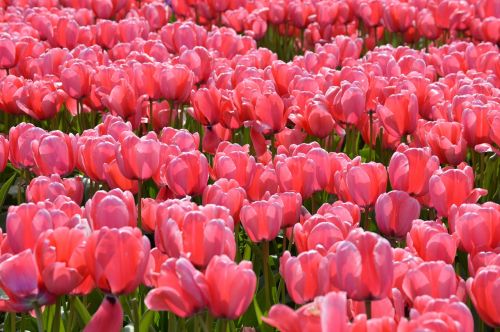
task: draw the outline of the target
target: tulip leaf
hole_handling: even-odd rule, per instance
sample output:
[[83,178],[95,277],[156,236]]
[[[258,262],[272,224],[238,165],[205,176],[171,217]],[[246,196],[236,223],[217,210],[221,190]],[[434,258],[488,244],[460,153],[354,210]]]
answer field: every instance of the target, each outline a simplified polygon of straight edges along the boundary
[[0,189],[0,208],[2,208],[9,189],[16,178],[17,177],[17,173],[14,173],[2,186]]
[[141,318],[139,329],[139,332],[147,332],[149,331],[149,327],[151,326],[156,312],[148,310],[143,314],[142,320]]
[[84,324],[85,326],[91,320],[91,316],[87,309],[78,297],[74,297],[74,302],[75,308],[77,312]]

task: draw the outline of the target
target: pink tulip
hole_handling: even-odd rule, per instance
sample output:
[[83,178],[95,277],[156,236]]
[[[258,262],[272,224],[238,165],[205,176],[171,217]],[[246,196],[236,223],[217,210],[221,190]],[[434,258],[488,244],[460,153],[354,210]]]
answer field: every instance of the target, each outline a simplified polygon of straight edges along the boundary
[[104,165],[104,172],[105,180],[109,187],[113,189],[117,188],[125,191],[127,190],[137,194],[138,190],[138,181],[127,178],[122,172],[115,158],[109,163]]
[[65,93],[60,89],[51,81],[38,80],[32,82],[26,81],[23,87],[16,92],[17,106],[18,108],[31,117],[37,120],[44,120],[53,118],[59,110],[65,98]]
[[92,71],[90,67],[84,62],[75,61],[66,64],[64,69],[62,69],[60,78],[63,85],[63,88],[69,96],[76,99],[80,99],[89,95],[91,87],[91,79]]
[[475,203],[479,198],[488,192],[484,189],[477,188],[473,189],[474,183],[474,176],[472,168],[463,164],[457,169],[450,169],[432,176],[429,181],[429,192],[431,200],[439,215],[447,217],[450,208],[453,204],[458,205],[465,203]]
[[483,320],[489,325],[493,327],[498,327],[500,324],[500,302],[498,298],[492,294],[498,294],[499,288],[500,266],[492,265],[479,270],[474,278],[469,278],[467,281],[467,290],[474,306],[482,320]]
[[252,269],[252,263],[248,261],[243,261],[237,264],[231,260],[226,256],[214,256],[205,270],[205,276],[209,291],[208,296],[208,307],[212,315],[219,318],[234,319],[243,314],[247,309],[253,299],[256,287],[256,276]]
[[429,148],[409,148],[405,145],[401,144],[392,156],[388,168],[389,177],[392,188],[399,190],[405,191],[418,197],[427,194],[428,190],[428,182],[432,174],[439,169],[439,160],[436,156],[432,156]]
[[434,123],[434,124],[429,131],[427,138],[427,143],[431,148],[433,153],[439,157],[441,163],[448,163],[453,165],[457,165],[465,159],[467,143],[464,138],[463,133],[463,126],[457,122],[443,122],[439,121]]
[[118,189],[114,189],[108,192],[106,192],[101,190],[96,192],[92,198],[85,203],[85,214],[94,231],[104,227],[115,228],[119,228],[127,226],[135,227],[137,223],[137,211],[132,193]]
[[445,226],[439,222],[429,221],[415,220],[411,228],[406,237],[408,249],[416,254],[425,261],[436,261],[441,260],[449,264],[453,264],[455,258],[458,242],[457,237],[449,234]]
[[150,133],[145,136],[140,138],[132,134],[127,136],[121,140],[120,144],[116,145],[116,157],[118,165],[125,176],[131,179],[147,180],[152,177],[159,167],[159,159],[160,145],[155,134],[154,133]]
[[104,292],[116,295],[127,294],[135,290],[140,284],[142,280],[148,264],[150,245],[149,240],[136,228],[126,227],[111,229],[104,227],[96,231],[88,238],[85,252],[85,256],[88,269],[97,287]]
[[[384,193],[386,189],[387,179],[387,172],[384,166],[378,163],[370,162],[371,163],[366,163],[356,166],[348,167],[345,174],[345,179],[349,195],[352,197],[352,201],[362,207],[369,207],[375,203],[380,194]],[[336,172],[335,178],[342,176]]]
[[375,205],[376,222],[378,227],[382,234],[398,237],[400,238],[405,236],[407,232],[411,229],[413,220],[417,219],[420,214],[420,205],[416,199],[409,196],[409,194],[403,191],[394,190],[388,193],[381,194],[378,198]]
[[157,284],[154,289],[149,292],[145,299],[145,303],[148,309],[158,311],[170,311],[183,318],[191,316],[207,306],[208,292],[208,287],[203,274],[195,269],[191,263],[186,258],[170,258],[163,264],[162,264]]
[[36,177],[31,181],[26,190],[26,201],[35,203],[46,200],[53,201],[59,196],[61,195],[70,197],[75,203],[80,204],[83,198],[84,189],[81,177],[62,179],[56,174],[54,174],[49,177],[43,176]]
[[118,298],[112,295],[106,295],[103,300],[103,301],[83,331],[86,332],[93,332],[102,331],[117,332],[121,331],[123,323],[123,310],[120,302]]
[[240,210],[243,205],[243,202],[246,197],[246,193],[244,189],[239,186],[238,182],[232,179],[228,180],[226,178],[222,178],[216,181],[215,181],[213,185],[208,185],[205,189],[203,193],[202,201],[204,205],[209,204],[216,204],[228,208],[234,220],[238,222]]
[[416,95],[408,92],[403,92],[401,93],[393,94],[387,97],[384,104],[377,107],[377,114],[380,119],[385,130],[391,135],[397,137],[403,137],[408,134],[412,134],[416,130],[418,111],[418,103]]
[[9,158],[9,142],[4,136],[0,136],[0,172],[3,172],[7,165]]
[[343,219],[333,214],[329,213],[323,216],[318,214],[310,217],[305,222],[296,224],[293,229],[294,240],[298,251],[300,253],[310,250],[317,250],[321,252],[328,251],[338,242],[346,239],[349,232],[353,227],[348,221],[340,221]]
[[283,221],[283,212],[284,206],[282,201],[279,197],[273,196],[266,200],[256,201],[245,205],[241,208],[240,215],[241,224],[251,240],[255,243],[263,241],[271,241],[276,238],[281,228]]
[[12,40],[8,38],[0,38],[0,68],[3,69],[9,69],[15,66],[16,64],[16,43]]
[[469,276],[474,277],[475,275],[481,268],[492,265],[496,265],[500,266],[500,253],[492,252],[480,252],[473,256],[469,254],[468,257],[468,270]]
[[299,155],[291,157],[278,159],[275,167],[281,191],[293,191],[301,194],[302,198],[305,199],[309,198],[313,192],[313,182],[309,179],[313,179],[315,174],[315,162],[303,155]]
[[428,295],[434,298],[449,298],[452,296],[456,296],[463,301],[465,294],[465,282],[459,277],[455,273],[453,266],[441,261],[434,261],[432,262],[425,262],[412,269],[407,272],[404,278],[402,288],[403,292],[410,302],[414,301],[418,297],[424,295]]
[[213,163],[213,171],[216,179],[222,178],[233,179],[237,181],[245,189],[249,184],[254,171],[256,162],[254,157],[249,155],[249,145],[241,146],[237,144],[232,144],[228,142],[222,142],[217,149]]
[[271,194],[278,192],[279,185],[275,170],[272,164],[265,165],[260,163],[256,163],[255,166],[252,177],[252,180],[246,189],[247,195],[250,200],[259,200],[263,199],[266,192],[268,192]]
[[31,250],[25,250],[15,255],[4,255],[0,265],[0,287],[9,299],[0,299],[0,307],[2,311],[11,312],[28,312],[33,309],[35,305],[39,306],[53,304],[56,299],[55,295],[48,292],[43,284],[39,269],[37,268],[35,257]]
[[346,240],[339,243],[336,249],[336,263],[338,287],[342,290],[346,291],[348,297],[354,300],[368,300],[381,299],[388,296],[392,287],[393,275],[393,255],[391,247],[388,241],[374,233],[364,231],[359,228],[350,232]]
[[180,64],[175,65],[168,65],[161,71],[159,76],[160,88],[162,95],[165,99],[177,102],[182,103],[188,100],[194,83],[194,74],[189,68]]
[[83,143],[79,143],[78,150],[78,166],[88,177],[94,181],[105,181],[106,179],[105,164],[111,163],[116,157],[116,151],[115,147],[116,143],[115,139],[109,135],[104,135],[102,136],[86,138]]
[[35,172],[40,175],[49,175],[54,174],[64,175],[72,172],[76,164],[77,152],[77,138],[71,134],[65,134],[59,131],[53,131],[39,137],[31,143],[35,164]]
[[493,251],[500,246],[500,234],[498,230],[500,226],[500,211],[493,208],[481,207],[475,211],[467,212],[459,217],[454,222],[456,232],[460,240],[461,245],[465,251],[472,255],[485,251]]
[[194,195],[198,195],[202,194],[207,184],[208,178],[208,162],[205,156],[198,151],[194,151],[190,152],[184,152],[172,159],[169,163],[166,169],[166,181],[170,189],[176,196]]
[[17,99],[18,95],[16,94],[18,90],[22,88],[25,83],[24,78],[12,75],[8,75],[0,80],[0,109],[7,113],[12,114],[23,114],[22,110],[18,108],[17,103]]

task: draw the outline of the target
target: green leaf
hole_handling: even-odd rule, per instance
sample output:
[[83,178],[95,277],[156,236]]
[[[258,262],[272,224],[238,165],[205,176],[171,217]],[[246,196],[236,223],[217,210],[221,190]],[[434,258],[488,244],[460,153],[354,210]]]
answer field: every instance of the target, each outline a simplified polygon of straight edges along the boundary
[[140,332],[147,332],[149,331],[149,327],[151,326],[156,313],[157,312],[153,311],[147,310],[144,314],[140,322],[139,331]]
[[0,189],[0,209],[2,208],[9,189],[17,176],[17,173],[14,173],[2,186]]
[[85,325],[91,320],[91,316],[87,309],[78,297],[74,297],[74,302],[75,308],[78,314]]

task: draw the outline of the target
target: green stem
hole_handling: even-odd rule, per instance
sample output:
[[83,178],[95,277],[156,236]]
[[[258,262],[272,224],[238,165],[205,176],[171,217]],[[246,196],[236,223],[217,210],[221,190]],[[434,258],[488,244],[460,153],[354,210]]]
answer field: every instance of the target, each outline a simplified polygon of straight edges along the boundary
[[240,222],[237,222],[234,228],[235,239],[236,247],[236,257],[235,257],[237,262],[241,261],[241,255],[239,243],[239,238]]
[[37,304],[34,305],[34,309],[36,316],[37,326],[38,332],[42,332],[44,331],[43,322],[42,312],[40,306]]
[[60,297],[58,297],[55,306],[55,313],[53,325],[53,331],[58,331],[60,330],[61,318],[61,308],[62,298]]
[[151,99],[149,99],[149,118],[148,127],[149,131],[152,131],[153,129],[153,100]]
[[373,112],[371,109],[369,112],[369,145],[370,151],[369,156],[370,160],[368,161],[372,161],[374,160],[373,151],[374,153],[373,138]]
[[204,327],[205,332],[210,331],[212,331],[213,323],[213,318],[209,311],[207,311],[205,323],[205,329]]
[[75,309],[74,298],[73,296],[69,296],[68,303],[69,301],[69,317],[67,318],[66,331],[72,331],[73,324],[75,315]]
[[16,313],[12,312],[13,313],[9,313],[10,319],[10,330],[11,332],[15,332],[16,330]]
[[265,240],[262,244],[262,267],[264,274],[264,288],[266,304],[266,310],[270,308],[271,306],[270,289],[269,291],[270,282],[269,271],[268,267],[269,263],[269,242]]
[[227,326],[228,320],[226,319],[222,319],[221,322],[220,327],[221,325],[221,330],[219,331],[223,332],[227,332]]

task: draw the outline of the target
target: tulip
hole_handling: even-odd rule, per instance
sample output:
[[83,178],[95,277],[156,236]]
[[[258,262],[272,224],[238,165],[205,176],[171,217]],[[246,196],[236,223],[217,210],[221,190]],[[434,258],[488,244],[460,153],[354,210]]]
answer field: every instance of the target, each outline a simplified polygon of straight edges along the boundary
[[191,263],[186,258],[169,258],[161,267],[160,273],[158,279],[158,283],[154,289],[149,292],[145,299],[145,303],[149,310],[160,311],[168,311],[172,312],[178,316],[185,318],[190,316],[207,307],[208,291],[208,287],[203,274],[195,269]]
[[284,192],[273,195],[273,197],[278,197],[282,201],[283,205],[283,219],[282,228],[290,227],[296,224],[299,220],[301,212],[302,204],[302,198],[299,193],[291,192]]
[[118,165],[125,176],[131,179],[147,180],[152,177],[159,167],[159,155],[160,145],[154,133],[150,133],[145,136],[140,138],[131,134],[122,139],[121,144],[116,145],[116,157]]
[[166,168],[166,182],[174,194],[178,196],[193,195],[197,195],[202,194],[207,184],[208,178],[208,162],[205,156],[198,151],[193,151],[191,152],[184,152],[172,159]]
[[86,63],[82,62],[75,61],[68,64],[62,69],[60,78],[62,83],[63,88],[69,96],[75,99],[80,99],[89,95],[91,87],[91,78],[92,72],[90,68]]
[[393,255],[391,247],[388,241],[374,233],[364,231],[359,228],[350,232],[346,240],[339,243],[336,250],[336,259],[338,287],[342,290],[346,291],[348,297],[354,300],[372,300],[381,299],[389,295],[392,286],[393,276]]
[[487,190],[478,188],[473,189],[474,183],[474,176],[472,168],[463,164],[457,169],[450,169],[432,176],[429,181],[429,192],[431,200],[439,215],[447,217],[450,208],[453,204],[458,205],[465,203],[475,203],[479,198],[487,193]]
[[313,302],[304,305],[295,311],[283,304],[274,305],[270,310],[267,317],[262,317],[263,321],[283,332],[319,331],[323,332],[333,330],[341,332],[345,332],[349,330],[347,313],[348,309],[346,296],[344,292],[330,292],[324,296],[316,297]]
[[9,133],[9,159],[15,168],[32,168],[35,164],[31,143],[39,138],[48,132],[40,128],[36,127],[32,124],[23,122],[15,127],[10,128]]
[[488,115],[490,111],[490,107],[486,106],[478,106],[465,109],[462,114],[462,118],[461,122],[463,126],[464,133],[464,138],[467,142],[468,146],[472,148],[478,144],[485,143],[489,143],[490,141],[489,135],[490,131],[490,127],[488,121]]
[[285,110],[283,100],[275,93],[265,93],[257,98],[255,106],[255,113],[257,120],[257,125],[261,128],[261,132],[265,134],[273,134],[281,131],[285,127],[289,112]]
[[170,127],[167,127],[162,130],[160,137],[160,141],[168,145],[177,145],[181,152],[186,152],[200,149],[199,148],[200,139],[198,133],[191,133],[185,129],[178,130]]
[[113,189],[119,188],[124,191],[130,191],[133,193],[138,193],[138,181],[129,179],[130,178],[125,177],[117,163],[116,158],[109,163],[104,164],[104,172],[105,180],[109,187]]
[[251,200],[258,200],[263,199],[266,192],[273,194],[277,192],[279,187],[278,180],[275,169],[272,164],[265,165],[260,163],[256,163],[253,173],[252,180],[246,188],[247,197]]
[[240,210],[243,205],[243,202],[246,197],[246,193],[244,189],[239,186],[238,182],[232,179],[228,180],[226,178],[222,178],[216,181],[215,181],[213,185],[208,185],[203,192],[202,201],[204,205],[209,204],[215,204],[223,206],[229,209],[231,215],[235,221],[239,221],[239,216]]
[[121,78],[115,83],[113,82],[108,92],[103,94],[102,103],[113,115],[118,116],[127,121],[131,121],[134,125],[134,127],[137,127],[140,120],[140,110],[142,99],[136,92],[132,85],[123,78]]
[[492,265],[479,270],[474,278],[469,278],[467,281],[467,290],[474,306],[482,320],[492,327],[496,327],[500,326],[500,304],[498,298],[492,294],[498,294],[499,288],[500,266]]
[[0,287],[9,299],[0,299],[0,310],[10,312],[27,312],[44,305],[49,305],[55,302],[56,298],[53,294],[46,290],[41,278],[39,269],[37,267],[35,257],[31,250],[25,250],[15,255],[9,256],[4,256],[3,260],[0,264]]
[[410,148],[402,144],[392,156],[388,168],[390,182],[393,189],[405,191],[410,194],[418,197],[427,194],[428,190],[428,183],[430,178],[439,168],[439,159],[431,154],[430,148]]
[[99,20],[96,24],[96,34],[95,36],[97,44],[104,48],[110,49],[114,47],[118,41],[117,38],[118,37],[117,32],[117,23],[113,21],[107,20]]
[[18,108],[17,103],[17,91],[24,86],[25,82],[23,78],[16,76],[12,75],[8,75],[0,80],[0,109],[5,112],[11,114],[23,114],[23,111]]
[[436,261],[441,260],[449,264],[453,264],[455,258],[457,247],[457,236],[449,234],[445,226],[439,222],[429,221],[415,220],[411,228],[406,237],[408,249],[416,254],[425,261]]
[[492,252],[480,252],[473,256],[469,254],[468,257],[468,270],[469,276],[474,277],[475,275],[481,268],[492,265],[496,265],[500,266],[500,253]]
[[347,221],[341,221],[341,218],[333,214],[330,213],[324,216],[317,214],[307,219],[305,222],[296,224],[293,229],[294,240],[298,251],[300,253],[310,250],[327,251],[334,246],[334,244],[340,241],[345,240],[349,232],[352,228],[352,224]]
[[222,178],[233,179],[237,181],[239,185],[245,188],[250,185],[250,181],[254,171],[256,162],[254,157],[249,155],[249,145],[242,146],[244,147],[234,144],[222,142],[217,149],[213,163],[213,171],[216,179]]
[[429,131],[427,138],[427,143],[431,148],[433,153],[439,157],[441,163],[448,163],[453,165],[457,165],[465,160],[467,143],[464,138],[463,133],[463,126],[457,122],[445,122],[437,121]]
[[357,124],[361,115],[365,111],[366,93],[362,87],[356,84],[352,84],[344,81],[341,85],[340,90],[333,92],[332,90],[333,102],[333,107],[332,114],[337,122],[353,125]]
[[386,98],[384,105],[379,105],[376,110],[378,116],[381,121],[384,128],[391,135],[397,137],[404,137],[408,134],[412,134],[416,130],[418,111],[418,103],[416,95],[404,91],[403,93],[393,94]]
[[214,256],[211,260],[205,271],[205,276],[208,287],[208,308],[213,316],[232,320],[242,315],[247,309],[253,299],[256,287],[256,276],[252,269],[252,263],[248,261],[241,261],[238,265],[226,256]]
[[454,221],[456,233],[460,239],[461,245],[465,251],[472,255],[486,251],[493,251],[500,247],[500,234],[498,230],[500,226],[500,211],[493,208],[482,207],[475,211],[467,212],[459,217]]
[[9,158],[9,142],[4,136],[0,136],[0,172],[3,172],[7,165]]
[[79,168],[91,179],[94,181],[106,181],[105,168],[105,164],[111,163],[116,157],[116,148],[115,150],[116,141],[112,136],[104,135],[105,136],[92,137],[86,138],[83,144],[79,144],[78,151],[79,158],[78,163]]
[[243,227],[251,240],[255,243],[263,241],[270,241],[276,238],[279,232],[283,222],[283,212],[284,206],[282,200],[274,195],[267,200],[256,201],[245,205],[241,208],[240,215],[240,219]]
[[9,69],[15,66],[16,62],[16,44],[12,39],[6,38],[0,38],[0,51],[1,49],[0,56],[0,68],[3,69]]
[[193,117],[200,123],[205,126],[212,126],[218,123],[220,119],[222,107],[223,98],[220,90],[218,90],[215,86],[211,85],[208,89],[206,88],[201,88],[194,92],[191,96],[191,102],[193,106]]
[[302,198],[305,199],[309,198],[313,192],[313,182],[309,179],[313,179],[315,174],[315,163],[304,155],[292,156],[294,157],[283,158],[277,162],[275,167],[281,191],[293,191],[301,194]]
[[[363,207],[368,207],[374,204],[380,195],[385,192],[387,183],[387,172],[384,166],[378,163],[370,162],[371,163],[366,163],[356,166],[348,167],[345,177],[348,190],[353,202]],[[335,177],[340,176],[340,174],[336,173]]]
[[168,100],[182,103],[188,100],[194,83],[194,74],[189,68],[181,64],[175,65],[168,65],[160,71],[159,77],[160,89],[163,97]]
[[39,237],[36,244],[34,252],[37,262],[38,267],[41,272],[42,279],[48,291],[56,295],[63,295],[70,294],[76,287],[80,285],[87,276],[86,266],[84,254],[84,247],[86,236],[85,231],[77,228],[71,229],[64,227],[60,227],[54,230],[48,230]]
[[118,189],[114,189],[108,192],[100,190],[96,192],[92,198],[85,203],[85,214],[91,225],[93,230],[97,230],[104,227],[115,228],[119,228],[127,226],[135,227],[137,223],[137,211],[132,193]]
[[398,331],[405,332],[413,332],[432,329],[434,331],[467,331],[464,326],[462,326],[457,322],[455,318],[445,313],[439,312],[427,312],[423,314],[414,317],[409,322],[405,317],[401,320],[398,326]]
[[71,134],[65,134],[59,131],[53,131],[43,135],[32,142],[32,148],[35,164],[35,172],[40,175],[48,175],[55,174],[64,175],[72,172],[76,164],[77,154],[77,142],[76,137]]
[[410,302],[414,301],[418,296],[428,295],[434,298],[449,298],[452,296],[456,296],[461,300],[463,300],[465,293],[465,282],[459,277],[455,273],[453,266],[441,261],[434,261],[430,262],[423,262],[416,267],[408,271],[405,276],[403,281],[402,288],[404,294]]
[[65,93],[55,85],[57,84],[50,81],[39,80],[32,82],[26,82],[24,86],[15,93],[18,94],[17,103],[18,108],[31,117],[37,120],[44,120],[53,118],[59,110],[65,98]]
[[80,204],[83,198],[84,189],[81,177],[70,178],[66,179],[61,179],[59,175],[54,174],[49,177],[43,176],[36,177],[31,181],[26,190],[26,201],[35,203],[46,200],[53,201],[59,196],[61,195],[70,197],[75,203]]
[[388,193],[381,194],[378,198],[375,204],[375,217],[377,225],[382,234],[393,236],[400,238],[405,236],[407,232],[411,229],[413,220],[417,219],[420,214],[420,205],[416,199],[409,196],[409,194],[403,191],[394,190]]
[[85,257],[89,273],[98,288],[100,288],[105,293],[117,295],[128,294],[134,291],[140,284],[143,279],[148,263],[150,247],[149,240],[136,228],[126,227],[111,229],[104,227],[96,231],[88,238],[85,253]]

